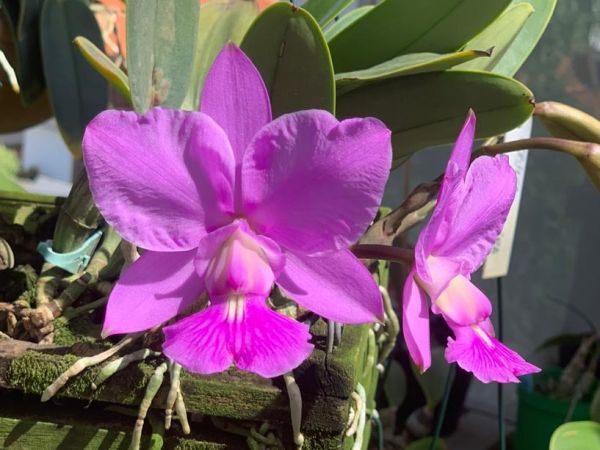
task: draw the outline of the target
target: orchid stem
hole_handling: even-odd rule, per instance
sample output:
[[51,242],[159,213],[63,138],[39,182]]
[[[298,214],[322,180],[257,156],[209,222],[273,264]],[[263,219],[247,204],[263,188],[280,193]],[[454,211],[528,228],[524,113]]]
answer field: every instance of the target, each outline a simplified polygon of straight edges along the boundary
[[87,368],[98,364],[108,359],[118,352],[124,347],[132,343],[140,337],[142,336],[142,333],[128,334],[117,344],[105,351],[90,357],[85,357],[78,360],[64,372],[49,386],[45,389],[41,397],[41,402],[46,402],[51,398],[73,377],[77,375]]
[[367,244],[357,244],[351,249],[355,256],[362,259],[375,259],[384,260],[402,263],[407,266],[412,266],[414,259],[414,251],[412,250],[396,247],[389,245]]
[[164,378],[164,374],[167,370],[167,363],[163,363],[156,368],[147,385],[145,393],[141,403],[140,403],[138,415],[134,428],[130,445],[128,450],[139,450],[140,446],[143,426],[146,416],[154,398],[158,392],[162,384]]
[[430,450],[436,450],[437,443],[440,437],[442,427],[444,422],[447,409],[448,402],[451,390],[456,373],[456,364],[451,364],[448,373],[446,380],[444,389],[444,393],[441,404],[438,418],[437,419],[434,434],[430,446]]
[[304,443],[304,437],[301,431],[302,409],[302,399],[300,390],[292,372],[289,372],[283,375],[284,381],[286,385],[290,403],[290,411],[294,442],[299,450],[301,449]]
[[86,312],[93,310],[106,304],[108,300],[108,296],[104,296],[94,301],[85,304],[77,308],[73,308],[71,307],[67,308],[63,314],[63,317],[68,320],[78,317]]
[[553,150],[569,154],[578,158],[584,158],[598,149],[599,144],[586,142],[550,137],[539,137],[519,140],[492,145],[483,146],[474,154],[475,156],[486,155],[494,155],[528,149],[528,150],[539,149]]

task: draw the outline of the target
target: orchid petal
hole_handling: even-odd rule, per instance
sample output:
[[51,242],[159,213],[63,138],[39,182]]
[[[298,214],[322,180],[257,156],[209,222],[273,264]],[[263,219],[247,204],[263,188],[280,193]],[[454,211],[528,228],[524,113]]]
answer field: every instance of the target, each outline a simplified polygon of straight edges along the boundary
[[539,368],[527,362],[518,354],[487,333],[483,328],[478,326],[470,327],[460,327],[451,325],[457,339],[449,338],[445,354],[446,358],[450,363],[457,362],[459,366],[468,372],[472,372],[474,376],[484,383],[495,382],[506,383],[510,382],[519,383],[518,376],[540,372]]
[[[476,125],[476,119],[475,115],[471,109],[456,141],[446,168],[438,196],[436,206],[428,223],[423,229],[419,237],[415,250],[417,260],[423,260],[431,255],[432,251],[445,237],[449,231],[447,227],[448,215],[452,215],[454,210],[461,205],[464,180],[469,166]],[[430,282],[427,278],[425,281]]]
[[429,256],[425,259],[415,258],[415,263],[416,275],[421,283],[421,287],[425,290],[431,299],[435,301],[446,288],[452,279],[461,273],[461,265],[458,263],[449,259],[432,256]]
[[311,110],[284,115],[263,128],[255,137],[244,156],[241,175],[243,207],[249,221],[258,232],[273,239],[283,247],[298,253],[312,254],[346,248],[360,237],[374,217],[380,204],[391,163],[390,131],[377,119],[351,119],[339,122],[330,114],[324,111]]
[[314,256],[301,255],[290,253],[286,253],[286,262],[284,270],[276,282],[286,294],[302,306],[323,317],[340,323],[353,324],[383,321],[383,305],[380,292],[372,276],[364,265],[348,250],[342,250],[337,252]]
[[87,127],[83,142],[84,159],[94,200],[103,216],[125,239],[147,249],[157,251],[178,251],[193,249],[207,230],[226,223],[228,215],[233,209],[234,164],[232,151],[225,134],[211,118],[201,113],[155,108],[140,117],[134,112],[106,111],[97,116]]
[[461,326],[473,325],[483,321],[491,316],[492,310],[492,306],[490,301],[485,294],[478,289],[475,285],[462,275],[458,275],[451,280],[441,294],[434,300],[432,308],[434,312],[443,314],[445,318],[449,319],[455,324]]
[[407,347],[412,360],[418,367],[422,373],[429,368],[431,364],[430,335],[429,322],[429,311],[425,294],[420,288],[415,281],[415,273],[413,269],[408,276],[404,285],[402,309],[402,330]]
[[220,302],[204,310],[165,328],[165,342],[163,346],[164,353],[190,371],[202,374],[221,372],[233,364],[243,370],[250,371],[267,378],[279,376],[294,369],[308,357],[314,348],[309,342],[311,337],[307,326],[269,309],[262,298],[250,298],[245,300],[243,319],[236,321],[228,320],[228,302]]
[[213,118],[226,132],[229,137],[235,156],[236,161],[240,163],[245,150],[253,137],[261,128],[271,121],[271,111],[268,93],[260,74],[249,58],[237,47],[233,44],[227,44],[216,58],[207,75],[202,93],[200,110]]
[[489,253],[503,227],[514,198],[516,190],[516,176],[505,155],[500,155],[495,157],[479,157],[472,164],[466,176],[464,194],[458,207],[447,224],[448,232],[446,238],[433,252],[436,256],[448,258],[461,263],[463,267],[463,273],[471,273],[479,268]]
[[159,252],[145,251],[142,256],[129,267],[116,283],[109,297],[103,329],[103,336],[115,334],[130,333],[145,330],[165,322],[179,314],[196,302],[204,290],[203,282],[197,275],[194,269],[194,251],[163,253]]
[[238,344],[236,350],[236,364],[240,369],[256,373],[266,378],[270,378],[282,375],[296,368],[311,354],[314,347],[310,342],[311,337],[308,326],[269,309],[263,302],[248,300],[246,308],[246,316],[243,339],[238,339]]

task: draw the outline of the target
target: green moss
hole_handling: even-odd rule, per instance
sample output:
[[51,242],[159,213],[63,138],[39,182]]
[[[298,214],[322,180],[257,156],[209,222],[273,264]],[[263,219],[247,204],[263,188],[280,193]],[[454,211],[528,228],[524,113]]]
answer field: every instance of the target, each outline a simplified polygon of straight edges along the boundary
[[228,445],[224,444],[204,442],[189,439],[181,438],[175,438],[167,441],[167,442],[164,448],[167,450],[223,450],[228,448]]
[[83,315],[69,320],[63,317],[60,317],[54,320],[54,343],[60,345],[71,346],[79,342],[87,342],[92,343],[96,341],[96,336],[98,336],[100,331],[100,325],[93,323],[90,319],[88,315]]

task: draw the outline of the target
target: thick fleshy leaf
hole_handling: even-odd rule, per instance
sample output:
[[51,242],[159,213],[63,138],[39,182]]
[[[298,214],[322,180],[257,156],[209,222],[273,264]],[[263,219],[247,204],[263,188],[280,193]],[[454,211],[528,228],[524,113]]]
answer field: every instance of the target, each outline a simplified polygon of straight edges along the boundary
[[176,252],[167,253],[146,251],[138,260],[134,262],[120,278],[111,292],[107,307],[103,330],[103,336],[115,334],[128,333],[145,330],[169,320],[186,309],[198,300],[204,289],[203,283],[196,273],[193,262],[196,251]]
[[[494,48],[490,58],[471,61],[456,67],[461,70],[481,70],[495,72],[494,68],[508,52],[512,49],[513,43],[534,12],[532,5],[528,3],[520,3],[512,5],[499,17],[481,33],[467,43],[464,48],[469,49]],[[508,73],[504,75],[512,76],[514,73]]]
[[177,108],[181,106],[186,95],[192,71],[197,40],[200,6],[198,0],[147,0],[128,2],[126,15],[127,29],[127,64],[133,107],[137,112],[144,113],[154,105],[162,105]]
[[157,251],[187,250],[195,247],[206,231],[226,223],[233,208],[234,156],[225,133],[213,120],[203,114],[156,108],[141,117],[132,112],[107,111],[97,116],[86,129],[83,143],[85,164],[90,178],[90,186],[95,202],[106,220],[126,239],[142,247]]
[[446,223],[441,227],[447,230],[445,238],[432,248],[432,253],[437,256],[449,258],[462,264],[463,271],[471,273],[479,268],[488,254],[502,229],[513,201],[516,189],[516,176],[505,155],[500,155],[495,157],[479,157],[471,165],[466,176],[460,200],[453,203],[453,211],[448,211],[445,217]]
[[430,367],[431,363],[430,333],[429,324],[429,310],[425,293],[420,288],[415,281],[415,273],[413,269],[407,278],[404,285],[402,305],[402,329],[404,338],[411,358],[422,373]]
[[421,149],[442,144],[453,142],[457,132],[464,122],[465,114],[470,108],[474,110],[478,118],[477,138],[484,138],[497,135],[513,129],[530,117],[533,111],[533,94],[523,85],[515,80],[490,73],[461,71],[457,70],[427,73],[389,79],[361,86],[337,98],[336,114],[338,118],[371,116],[381,120],[393,131],[394,159],[395,167],[405,157]]
[[79,36],[74,39],[73,43],[92,67],[118,90],[129,103],[131,103],[131,92],[129,86],[129,80],[127,75],[100,49],[92,42],[82,36]]
[[311,337],[307,326],[271,310],[264,303],[264,299],[251,298],[243,300],[243,311],[234,316],[229,309],[233,306],[227,302],[221,302],[174,324],[164,329],[166,339],[163,348],[166,355],[182,365],[189,371],[204,374],[214,373],[223,371],[233,364],[243,370],[250,371],[267,378],[276,377],[292,370],[302,363],[312,352],[313,345],[308,342]]
[[277,2],[261,13],[250,27],[241,44],[241,48],[252,60],[263,77],[268,90],[274,118],[290,112],[311,109],[321,109],[335,113],[335,90],[334,73],[328,46],[317,23],[307,11],[287,2]]
[[462,369],[472,373],[477,378],[484,383],[494,382],[507,383],[511,382],[518,383],[518,376],[539,372],[540,369],[524,360],[521,356],[484,331],[482,327],[459,327],[450,325],[456,337],[455,339],[449,338],[445,354],[448,362],[457,362]]
[[242,167],[242,194],[244,210],[253,226],[260,233],[270,237],[282,246],[291,250],[310,254],[346,248],[361,236],[377,212],[389,172],[391,160],[390,132],[377,119],[351,119],[339,122],[328,112],[312,110],[282,116],[261,130],[252,143],[245,155]]
[[308,0],[301,6],[306,10],[314,17],[322,28],[330,22],[344,10],[352,4],[354,0]]
[[341,72],[366,68],[403,54],[424,52],[447,53],[460,49],[465,43],[485,29],[509,4],[511,0],[433,0],[410,1],[406,0],[383,0],[367,13],[335,36],[329,43],[336,71]]
[[346,28],[353,24],[354,22],[358,20],[368,12],[375,6],[371,5],[365,5],[354,9],[341,16],[341,17],[329,26],[324,32],[324,36],[328,42],[331,40]]
[[297,255],[287,252],[285,269],[275,282],[287,295],[302,306],[327,319],[342,323],[350,324],[365,323],[383,320],[383,305],[381,295],[372,276],[363,264],[348,250],[342,250],[337,252],[316,256]]
[[233,44],[227,44],[215,60],[207,76],[201,96],[201,111],[214,119],[226,132],[234,152],[237,163],[241,162],[244,151],[256,133],[264,126],[271,121],[271,112],[268,94],[264,83],[257,69],[246,55]]
[[[521,31],[497,64],[493,68],[493,72],[509,76],[513,76],[527,59],[530,54],[534,49],[547,27],[554,12],[558,0],[526,0],[533,6],[534,12]],[[513,5],[522,0],[513,0]]]
[[339,96],[362,85],[387,79],[423,73],[443,71],[458,65],[462,66],[465,62],[475,60],[488,60],[491,55],[491,51],[479,50],[474,49],[479,48],[485,49],[487,47],[469,47],[469,50],[465,50],[446,54],[428,53],[418,53],[402,55],[377,65],[362,70],[339,73],[335,75],[337,95]]
[[473,325],[483,321],[492,315],[492,306],[490,301],[485,294],[478,289],[471,281],[462,275],[458,275],[449,282],[447,286],[434,301],[432,307],[434,312],[443,314],[445,318],[449,319],[454,323],[461,326]]

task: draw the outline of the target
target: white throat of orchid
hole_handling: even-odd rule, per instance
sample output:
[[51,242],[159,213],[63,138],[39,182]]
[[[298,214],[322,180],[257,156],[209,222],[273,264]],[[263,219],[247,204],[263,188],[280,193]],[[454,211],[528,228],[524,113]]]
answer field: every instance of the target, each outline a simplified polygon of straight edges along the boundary
[[240,323],[244,318],[246,301],[250,296],[265,299],[269,295],[275,278],[264,251],[256,240],[249,234],[238,228],[222,243],[209,263],[206,272],[205,281],[207,290],[211,301],[227,301],[226,320],[230,323]]

